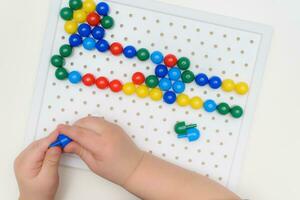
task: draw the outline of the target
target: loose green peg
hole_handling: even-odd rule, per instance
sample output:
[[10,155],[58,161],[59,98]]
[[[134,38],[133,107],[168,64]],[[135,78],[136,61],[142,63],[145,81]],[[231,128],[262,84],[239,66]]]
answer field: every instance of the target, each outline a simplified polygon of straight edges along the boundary
[[186,134],[188,129],[197,127],[197,125],[195,124],[186,125],[186,123],[184,122],[179,122],[175,125],[174,129],[177,134]]

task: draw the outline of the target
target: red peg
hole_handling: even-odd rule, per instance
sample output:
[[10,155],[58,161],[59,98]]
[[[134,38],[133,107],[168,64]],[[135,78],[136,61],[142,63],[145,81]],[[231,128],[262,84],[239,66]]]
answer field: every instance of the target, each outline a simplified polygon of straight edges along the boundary
[[121,91],[123,86],[122,87],[122,83],[118,80],[114,80],[110,82],[109,85],[110,89],[114,92],[120,92]]
[[111,53],[116,56],[122,54],[123,50],[123,48],[121,44],[117,42],[115,42],[111,44],[110,49]]
[[177,60],[176,56],[172,54],[169,54],[165,56],[164,61],[164,62],[167,67],[173,67],[177,64]]
[[109,80],[105,77],[99,77],[98,79],[97,77],[95,84],[96,82],[96,86],[100,89],[104,89],[108,88],[109,84]]
[[97,26],[100,22],[101,18],[97,13],[93,12],[89,14],[88,13],[87,20],[88,24],[92,26]]
[[140,85],[144,83],[145,82],[145,78],[144,74],[140,72],[137,72],[133,74],[132,78],[132,82],[137,85]]
[[95,84],[95,79],[94,75],[93,75],[89,73],[87,74],[86,74],[82,77],[82,81],[84,85],[89,86],[91,86]]

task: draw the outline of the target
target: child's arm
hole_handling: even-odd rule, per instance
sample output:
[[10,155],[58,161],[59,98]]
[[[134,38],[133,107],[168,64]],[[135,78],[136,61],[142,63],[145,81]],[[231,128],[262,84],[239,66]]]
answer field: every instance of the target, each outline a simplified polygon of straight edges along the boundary
[[58,131],[65,134],[75,141],[71,143],[64,149],[67,152],[75,153],[80,156],[95,173],[122,186],[127,190],[143,199],[171,200],[197,200],[202,199],[223,200],[230,200],[239,199],[236,195],[218,184],[201,175],[189,171],[171,164],[147,153],[142,152],[137,147],[125,133],[121,128],[104,120],[103,118],[88,117],[79,121],[73,126],[59,125]]

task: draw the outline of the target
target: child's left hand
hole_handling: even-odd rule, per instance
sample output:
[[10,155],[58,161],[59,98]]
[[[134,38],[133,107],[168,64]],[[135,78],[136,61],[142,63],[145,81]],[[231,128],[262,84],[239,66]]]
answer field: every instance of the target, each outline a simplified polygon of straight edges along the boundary
[[34,142],[25,149],[16,159],[14,165],[15,172],[19,187],[20,195],[20,200],[53,200],[55,196],[58,186],[59,182],[58,171],[59,162],[61,155],[61,149],[57,147],[55,148],[48,149],[49,145],[56,140],[59,132],[54,132],[47,137]]

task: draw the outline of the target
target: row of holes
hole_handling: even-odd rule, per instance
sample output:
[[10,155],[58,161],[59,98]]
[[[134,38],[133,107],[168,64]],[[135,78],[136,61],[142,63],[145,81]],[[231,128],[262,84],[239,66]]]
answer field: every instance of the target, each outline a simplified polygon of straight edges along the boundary
[[[182,25],[182,29],[186,30],[187,29],[188,29],[187,25]],[[169,22],[169,26],[172,27],[176,24],[172,22]],[[213,34],[214,36],[214,32],[213,31],[209,31],[208,34],[212,36]],[[200,28],[196,28],[195,30],[196,32],[200,32],[201,30]],[[223,38],[227,38],[228,36],[227,34],[223,34],[222,36]],[[161,20],[157,19],[154,21],[158,24],[161,22],[159,21]],[[236,37],[236,41],[240,41],[241,39],[240,37]],[[254,40],[250,40],[249,42],[250,44],[254,44]],[[131,18],[133,18],[133,14],[132,15],[131,13],[127,15]],[[144,21],[147,20],[146,16],[143,16],[142,18]],[[121,12],[117,11],[114,13],[117,15]],[[124,24],[120,24],[120,27],[123,28],[124,26]],[[137,27],[134,27],[133,30],[136,31],[137,29]]]

